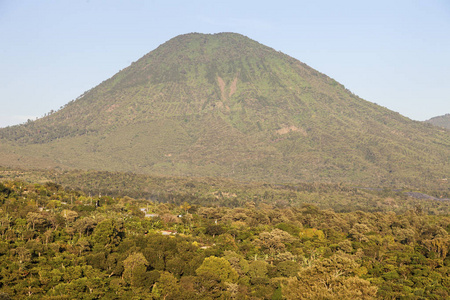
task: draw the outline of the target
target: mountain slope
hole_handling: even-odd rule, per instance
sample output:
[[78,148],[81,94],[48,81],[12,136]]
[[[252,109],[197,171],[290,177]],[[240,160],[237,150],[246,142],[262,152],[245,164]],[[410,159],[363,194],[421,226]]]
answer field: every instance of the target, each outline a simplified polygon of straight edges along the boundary
[[247,180],[348,182],[353,184],[396,185],[441,184],[449,173],[450,141],[449,133],[419,122],[412,121],[396,113],[357,97],[336,81],[296,60],[239,34],[223,33],[214,35],[188,34],[173,38],[128,67],[68,104],[61,110],[37,121],[0,130],[0,164],[14,166],[76,168],[158,174],[231,177]]
[[445,128],[450,129],[450,114],[445,114],[445,115],[434,117],[424,122],[426,122],[432,124],[436,126]]

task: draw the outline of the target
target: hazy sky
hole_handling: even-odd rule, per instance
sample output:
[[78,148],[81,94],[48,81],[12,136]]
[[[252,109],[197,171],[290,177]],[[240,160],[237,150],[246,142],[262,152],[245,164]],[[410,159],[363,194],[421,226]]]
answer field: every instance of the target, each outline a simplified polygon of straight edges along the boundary
[[291,56],[344,84],[349,90],[365,99],[379,104],[415,120],[423,120],[450,112],[450,0],[389,0],[365,1],[329,0],[255,1],[115,0],[0,0],[0,127],[19,123],[42,116],[51,110],[55,110],[111,76],[173,37],[190,32],[212,33],[223,32],[237,32]]

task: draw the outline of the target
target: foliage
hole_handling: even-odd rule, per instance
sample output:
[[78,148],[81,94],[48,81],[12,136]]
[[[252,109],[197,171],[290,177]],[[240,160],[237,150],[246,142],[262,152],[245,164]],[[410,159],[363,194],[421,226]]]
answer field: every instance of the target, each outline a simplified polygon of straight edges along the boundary
[[[5,299],[211,299],[360,299],[448,299],[450,295],[450,218],[448,213],[431,215],[417,209],[408,209],[402,213],[361,211],[337,212],[303,204],[279,207],[258,201],[232,207],[219,206],[211,207],[184,201],[179,204],[156,202],[124,196],[90,196],[81,192],[63,188],[56,184],[36,184],[19,181],[5,181],[0,184],[2,199],[0,206],[0,298]],[[334,192],[322,193],[323,197],[332,197]],[[151,216],[145,216],[144,212],[159,212]],[[163,213],[174,218],[156,216]]]

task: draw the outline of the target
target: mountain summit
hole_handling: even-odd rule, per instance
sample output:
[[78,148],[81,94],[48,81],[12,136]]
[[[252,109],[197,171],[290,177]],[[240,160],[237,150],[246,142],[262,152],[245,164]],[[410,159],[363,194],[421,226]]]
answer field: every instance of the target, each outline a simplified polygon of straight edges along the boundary
[[33,122],[0,130],[0,164],[11,166],[74,168],[175,175],[231,177],[244,180],[289,181],[321,181],[373,185],[415,185],[425,182],[438,184],[449,175],[450,137],[448,132],[407,118],[356,96],[336,81],[293,58],[241,35],[233,33],[205,34],[192,33],[175,37],[54,113]]

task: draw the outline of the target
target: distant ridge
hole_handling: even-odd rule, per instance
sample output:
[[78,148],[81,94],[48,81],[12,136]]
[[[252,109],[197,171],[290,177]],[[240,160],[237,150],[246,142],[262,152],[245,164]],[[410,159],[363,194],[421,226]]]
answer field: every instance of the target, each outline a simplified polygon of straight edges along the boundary
[[434,117],[426,121],[425,122],[441,127],[445,128],[450,129],[450,114],[445,114],[445,115]]
[[89,169],[184,176],[205,176],[277,182],[312,181],[388,186],[425,185],[442,186],[450,171],[450,133],[421,122],[416,122],[354,95],[338,82],[295,59],[239,34],[231,33],[207,34],[192,33],[175,37],[57,111],[43,118],[23,125],[0,129],[0,165],[38,168]]

